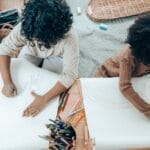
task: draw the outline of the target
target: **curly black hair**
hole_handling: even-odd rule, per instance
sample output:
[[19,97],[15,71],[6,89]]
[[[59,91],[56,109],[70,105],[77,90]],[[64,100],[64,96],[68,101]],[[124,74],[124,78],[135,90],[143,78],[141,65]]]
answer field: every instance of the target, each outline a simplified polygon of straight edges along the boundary
[[73,16],[71,12],[69,7],[65,1],[66,0],[29,0],[25,5],[22,16],[22,23],[21,34],[28,40],[33,44],[35,39],[43,44],[46,48],[50,48],[52,45],[56,45],[59,40],[63,39],[65,35],[70,29],[72,25],[73,21]]
[[129,29],[128,36],[126,42],[130,44],[133,56],[139,61],[146,65],[150,64],[150,13],[148,13],[148,14],[140,16]]

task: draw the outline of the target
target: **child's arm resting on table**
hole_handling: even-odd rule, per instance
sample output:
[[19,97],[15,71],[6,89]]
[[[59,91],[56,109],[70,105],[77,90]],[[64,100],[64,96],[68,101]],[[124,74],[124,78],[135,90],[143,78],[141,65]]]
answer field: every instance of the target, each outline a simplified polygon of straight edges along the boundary
[[10,97],[15,96],[17,94],[17,90],[15,85],[12,80],[10,72],[10,57],[8,56],[0,56],[0,70],[4,84],[3,89],[2,87],[2,92],[5,96]]
[[2,43],[0,45],[0,70],[4,84],[2,91],[2,92],[5,96],[10,97],[15,96],[17,94],[17,90],[15,85],[12,80],[10,70],[10,56],[12,56],[14,54],[18,54],[18,50],[21,49],[26,42],[25,43],[25,39],[21,34],[21,23],[19,23],[11,32],[5,39],[3,39]]
[[148,113],[150,110],[150,105],[143,100],[133,88],[131,83],[132,71],[132,65],[128,60],[124,59],[120,61],[120,69],[119,73],[120,79],[119,81],[120,89],[122,93],[135,107],[146,115],[148,115]]
[[61,93],[66,91],[74,82],[78,77],[78,73],[79,55],[79,48],[77,40],[77,35],[75,34],[70,35],[72,36],[68,36],[68,39],[67,39],[65,44],[64,45],[63,63],[63,70],[61,74],[61,76],[57,83],[55,84],[53,88],[52,88],[46,93],[42,96],[36,95],[38,94],[33,93],[33,95],[35,98],[33,102],[27,108],[23,113],[23,116],[30,117],[28,116],[33,116],[33,117],[40,113],[48,104],[53,98],[61,94]]
[[57,82],[53,88],[48,91],[48,92],[43,95],[41,95],[41,96],[33,92],[32,93],[33,97],[34,95],[34,99],[32,103],[24,110],[23,115],[25,117],[30,117],[30,116],[34,117],[40,113],[48,104],[52,99],[59,95],[63,92],[67,90],[60,82]]

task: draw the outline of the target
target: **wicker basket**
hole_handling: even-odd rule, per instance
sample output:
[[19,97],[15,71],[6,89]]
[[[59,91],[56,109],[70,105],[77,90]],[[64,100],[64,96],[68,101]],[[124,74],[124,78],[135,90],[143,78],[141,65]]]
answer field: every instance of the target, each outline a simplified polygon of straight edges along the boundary
[[119,18],[136,15],[148,12],[150,12],[150,0],[91,0],[88,6],[88,8],[87,13],[90,18],[95,21],[110,20],[114,19]]

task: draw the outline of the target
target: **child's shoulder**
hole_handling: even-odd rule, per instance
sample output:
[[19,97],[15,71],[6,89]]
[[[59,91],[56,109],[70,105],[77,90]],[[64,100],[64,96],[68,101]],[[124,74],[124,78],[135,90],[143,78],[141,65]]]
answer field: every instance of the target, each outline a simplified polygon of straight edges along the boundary
[[77,31],[75,27],[73,26],[72,26],[69,31],[64,35],[69,38],[72,37],[76,37],[77,35]]
[[78,37],[76,29],[73,27],[65,34],[65,36],[63,40],[65,43],[69,44],[69,45],[74,43],[78,43]]
[[127,45],[122,51],[119,55],[121,61],[122,60],[128,60],[126,61],[130,60],[133,60],[134,58],[133,54],[132,56],[132,51],[129,45]]
[[124,62],[131,65],[134,69],[135,66],[135,59],[133,55],[132,56],[132,51],[129,45],[127,45],[121,52],[119,56],[118,57],[119,63]]

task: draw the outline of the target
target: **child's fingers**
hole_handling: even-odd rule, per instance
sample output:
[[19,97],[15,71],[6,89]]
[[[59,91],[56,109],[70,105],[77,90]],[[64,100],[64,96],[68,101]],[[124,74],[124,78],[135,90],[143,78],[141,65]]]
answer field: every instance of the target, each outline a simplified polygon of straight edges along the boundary
[[30,113],[31,109],[32,108],[28,107],[24,110],[23,115],[24,117],[28,117]]
[[16,96],[17,94],[17,90],[14,90],[13,95]]
[[14,84],[12,83],[13,84],[4,85],[3,89],[2,87],[2,92],[5,96],[9,97],[13,97],[17,95],[17,90]]
[[11,85],[9,85],[8,88],[8,90],[11,96],[16,96],[17,94],[17,90],[15,86]]
[[15,89],[14,91],[10,93],[9,91],[10,98],[11,97],[13,97],[17,95],[17,91]]
[[5,95],[5,96],[10,97],[14,97],[14,94],[12,93],[8,93],[6,94]]
[[39,95],[32,91],[32,93],[31,91],[32,96],[36,97],[40,96]]
[[28,109],[26,109],[23,113],[24,118],[26,115],[27,117],[28,111]]
[[6,90],[2,90],[2,93],[7,97],[14,97],[15,96],[14,93]]
[[145,113],[144,111],[144,115],[149,118],[150,118],[150,111],[146,111]]
[[33,117],[34,117],[38,115],[39,113],[39,111],[37,110],[30,115]]
[[39,112],[39,111],[35,109],[30,107],[31,108],[27,108],[23,113],[23,116],[28,117],[33,116],[31,117],[35,117]]

